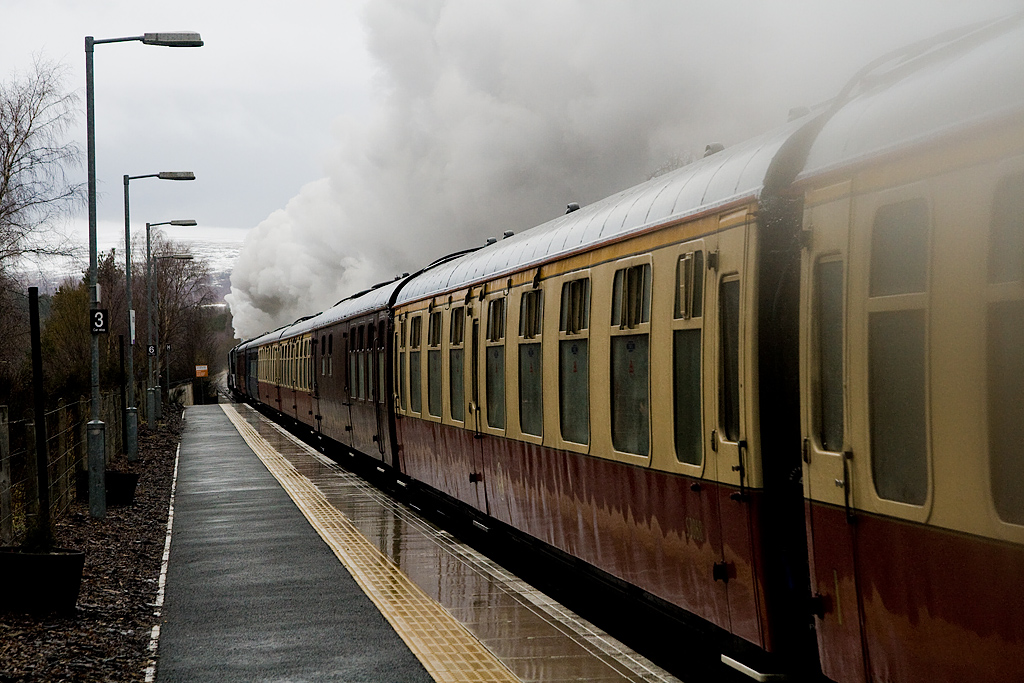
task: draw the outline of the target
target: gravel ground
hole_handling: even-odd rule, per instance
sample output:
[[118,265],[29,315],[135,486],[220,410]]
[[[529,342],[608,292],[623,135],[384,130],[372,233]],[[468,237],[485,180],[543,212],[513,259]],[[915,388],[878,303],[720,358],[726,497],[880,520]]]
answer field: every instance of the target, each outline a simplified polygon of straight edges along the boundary
[[75,614],[64,616],[35,617],[0,613],[0,683],[16,682],[99,681],[144,681],[150,658],[149,645],[155,618],[154,609],[166,533],[167,516],[176,449],[183,427],[180,411],[171,410],[163,428],[150,434],[142,424],[139,428],[139,461],[130,467],[117,467],[141,473],[133,506],[108,507],[105,520],[91,519],[87,502],[74,502],[69,514],[56,522],[55,534],[60,547],[85,550],[86,556],[82,584]]

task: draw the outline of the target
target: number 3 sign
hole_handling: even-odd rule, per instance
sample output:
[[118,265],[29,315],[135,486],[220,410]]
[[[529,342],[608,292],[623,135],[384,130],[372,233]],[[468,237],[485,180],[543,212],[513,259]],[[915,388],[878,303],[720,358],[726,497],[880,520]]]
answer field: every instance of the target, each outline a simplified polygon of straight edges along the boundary
[[91,327],[92,334],[109,333],[108,316],[108,309],[94,309],[90,311]]

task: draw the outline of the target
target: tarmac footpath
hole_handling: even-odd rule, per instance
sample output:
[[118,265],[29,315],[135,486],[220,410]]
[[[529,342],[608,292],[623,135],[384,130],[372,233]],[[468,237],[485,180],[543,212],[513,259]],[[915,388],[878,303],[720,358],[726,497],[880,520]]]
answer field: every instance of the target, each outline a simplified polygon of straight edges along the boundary
[[492,677],[460,677],[449,671],[434,671],[433,677],[343,565],[242,436],[219,405],[188,407],[179,457],[172,532],[160,628],[156,680],[162,683],[209,681],[317,681],[429,683],[434,680],[517,680],[505,670]]

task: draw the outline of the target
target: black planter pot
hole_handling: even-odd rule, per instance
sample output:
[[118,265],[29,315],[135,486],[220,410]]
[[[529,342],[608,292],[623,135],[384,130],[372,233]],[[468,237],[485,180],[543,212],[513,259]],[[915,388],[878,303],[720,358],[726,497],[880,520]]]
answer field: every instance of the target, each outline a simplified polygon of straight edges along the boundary
[[74,611],[80,588],[85,556],[82,551],[57,548],[45,553],[25,552],[13,547],[0,547],[0,611],[40,614],[56,612],[66,613]]
[[[136,487],[140,475],[136,473],[106,470],[105,474],[106,490],[106,505],[111,506],[125,506],[133,504]],[[87,471],[78,471],[76,475],[76,495],[79,500],[87,501],[89,497],[89,476]]]

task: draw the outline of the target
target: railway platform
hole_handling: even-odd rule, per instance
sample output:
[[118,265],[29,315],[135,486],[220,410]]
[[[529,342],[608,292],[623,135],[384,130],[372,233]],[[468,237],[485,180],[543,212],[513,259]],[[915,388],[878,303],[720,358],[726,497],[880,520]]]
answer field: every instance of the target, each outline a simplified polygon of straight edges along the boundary
[[414,683],[434,681],[613,682],[669,682],[677,679],[534,589],[243,404],[188,407],[178,462],[155,670],[149,676],[162,683],[185,681],[353,681]]

